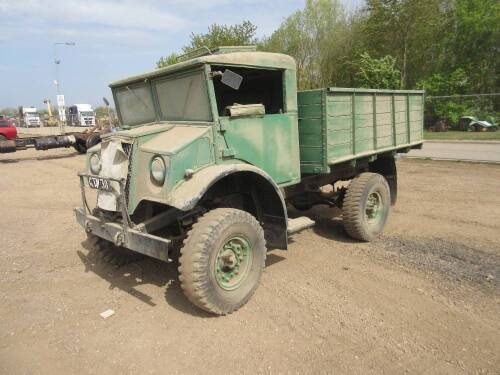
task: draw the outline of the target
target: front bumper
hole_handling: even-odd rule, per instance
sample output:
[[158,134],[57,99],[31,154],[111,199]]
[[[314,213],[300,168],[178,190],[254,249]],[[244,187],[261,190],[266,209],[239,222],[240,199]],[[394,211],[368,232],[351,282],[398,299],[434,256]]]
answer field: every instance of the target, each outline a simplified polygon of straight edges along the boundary
[[113,222],[105,221],[93,215],[89,208],[85,193],[86,181],[90,175],[79,173],[83,208],[82,206],[74,209],[77,221],[87,232],[114,243],[114,244],[167,262],[171,261],[168,255],[169,247],[171,240],[149,234],[135,228],[136,226],[130,219],[127,208],[125,193],[126,179],[121,179],[105,178],[110,181],[118,182],[121,190],[117,193],[122,215],[122,222]]

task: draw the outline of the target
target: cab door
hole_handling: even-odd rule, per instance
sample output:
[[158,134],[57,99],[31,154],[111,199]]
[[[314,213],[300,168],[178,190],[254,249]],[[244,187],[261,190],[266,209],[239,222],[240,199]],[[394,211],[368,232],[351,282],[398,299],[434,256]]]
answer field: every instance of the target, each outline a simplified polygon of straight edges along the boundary
[[[298,137],[298,122],[296,110],[287,111],[285,100],[284,70],[273,69],[230,68],[243,77],[241,85],[237,91],[214,80],[214,86],[219,114],[220,131],[224,139],[226,148],[223,152],[223,162],[233,159],[237,159],[258,167],[268,173],[277,184],[290,184],[296,182],[300,179],[300,167]],[[255,113],[251,110],[245,112],[245,106],[263,108]],[[234,111],[231,108],[243,108]]]

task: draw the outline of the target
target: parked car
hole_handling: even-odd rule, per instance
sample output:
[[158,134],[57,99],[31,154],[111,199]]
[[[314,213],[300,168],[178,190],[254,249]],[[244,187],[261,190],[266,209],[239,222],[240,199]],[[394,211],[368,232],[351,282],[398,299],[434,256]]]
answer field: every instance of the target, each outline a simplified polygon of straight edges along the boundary
[[498,131],[498,125],[484,120],[479,120],[475,117],[469,116],[465,116],[460,118],[459,123],[459,129],[463,131],[479,132],[490,131]]
[[5,118],[0,118],[0,141],[9,140],[15,139],[17,135],[17,130],[14,124],[14,121],[10,119],[3,117]]

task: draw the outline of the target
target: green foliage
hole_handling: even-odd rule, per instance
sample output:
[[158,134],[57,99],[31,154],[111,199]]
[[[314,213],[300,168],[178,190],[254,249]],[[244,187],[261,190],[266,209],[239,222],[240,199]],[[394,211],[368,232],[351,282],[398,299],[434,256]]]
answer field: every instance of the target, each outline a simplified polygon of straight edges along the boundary
[[[248,21],[235,25],[212,25],[205,34],[192,34],[189,43],[179,52],[184,53],[203,46],[211,48],[221,45],[238,45],[257,44],[259,50],[284,53],[293,56],[297,63],[298,89],[305,89],[331,86],[343,87],[401,88],[408,89],[425,86],[428,95],[436,96],[500,92],[500,61],[498,57],[500,36],[500,2],[496,0],[366,0],[363,7],[352,13],[346,12],[340,0],[306,0],[303,8],[286,17],[271,35],[260,40],[256,38],[256,26]],[[479,98],[427,101],[426,112],[427,122],[440,118],[448,118],[454,124],[461,115],[476,115],[482,119],[490,115],[496,116],[500,110],[500,96]],[[177,61],[177,53],[159,59],[158,66],[167,66]]]
[[[221,46],[236,46],[257,44],[257,40],[255,36],[257,27],[249,21],[244,21],[240,24],[230,25],[223,25],[213,24],[208,28],[208,32],[203,34],[196,34],[192,33],[190,37],[190,43],[181,49],[184,54],[199,48],[207,48],[212,49]],[[161,57],[156,64],[158,68],[159,68],[171,65],[178,61],[179,54],[174,52],[165,57]]]
[[168,66],[174,64],[178,62],[178,54],[174,52],[169,55],[164,57],[160,57],[156,64],[157,68],[160,68]]
[[300,89],[306,89],[331,85],[332,81],[344,85],[350,81],[350,71],[349,60],[346,56],[346,51],[352,51],[352,38],[349,20],[339,0],[307,0],[304,9],[297,11],[285,19],[278,29],[268,38],[264,39],[259,46],[261,50],[288,54],[294,57],[297,63],[298,85]]
[[7,107],[0,110],[0,115],[8,116],[10,117],[19,115],[18,114],[18,109],[13,107]]
[[396,59],[393,57],[388,55],[379,59],[373,58],[366,52],[362,54],[358,64],[358,70],[355,77],[357,84],[361,87],[383,89],[399,89],[401,86],[401,73],[396,67]]
[[447,120],[451,126],[456,126],[460,117],[472,114],[470,101],[465,101],[453,99],[439,98],[433,99],[432,96],[441,96],[458,95],[466,93],[470,86],[469,79],[466,73],[463,69],[458,69],[450,74],[442,74],[438,73],[433,75],[427,79],[420,81],[417,85],[418,88],[422,88],[426,90],[427,99],[426,112],[426,119],[429,125],[431,125],[441,119]]
[[[95,112],[97,118],[101,118],[109,116],[108,115],[108,108],[104,106],[99,106],[94,109],[94,113]],[[112,117],[116,117],[114,108],[110,108],[111,115]]]
[[230,25],[224,25],[212,24],[209,28],[207,33],[203,34],[191,34],[191,40],[189,45],[183,48],[183,52],[186,53],[195,49],[207,47],[211,49],[221,46],[229,46],[250,45],[254,44],[258,41],[255,37],[257,27],[249,21],[244,21],[240,24]]

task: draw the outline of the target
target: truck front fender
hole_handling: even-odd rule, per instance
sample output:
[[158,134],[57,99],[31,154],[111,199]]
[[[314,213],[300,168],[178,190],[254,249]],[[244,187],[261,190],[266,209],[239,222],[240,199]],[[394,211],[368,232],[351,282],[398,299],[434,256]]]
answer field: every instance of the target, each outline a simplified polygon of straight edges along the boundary
[[279,188],[269,175],[261,169],[249,164],[239,163],[240,164],[215,165],[209,166],[194,173],[192,177],[181,182],[170,192],[165,203],[182,211],[188,211],[192,209],[210,192],[209,196],[216,190],[226,184],[230,177],[237,179],[251,192],[258,205],[258,218],[263,225],[268,245],[272,247],[283,249],[287,249],[287,213],[285,201]]
[[258,175],[267,180],[279,197],[283,208],[286,213],[286,207],[284,199],[279,188],[268,174],[255,166],[248,164],[240,163],[242,164],[222,164],[209,166],[198,171],[189,179],[185,180],[177,185],[170,193],[165,203],[183,211],[187,211],[193,209],[206,192],[218,181],[234,173],[243,172],[250,172]]

